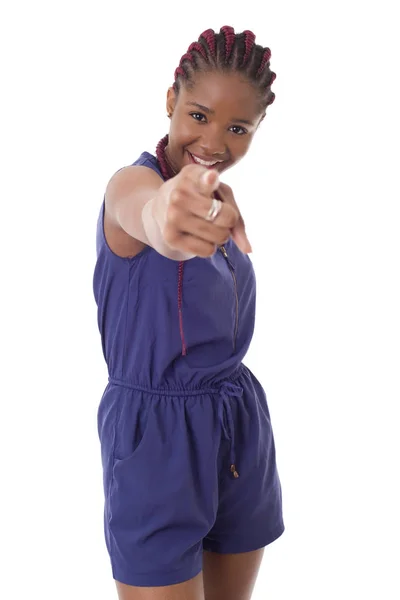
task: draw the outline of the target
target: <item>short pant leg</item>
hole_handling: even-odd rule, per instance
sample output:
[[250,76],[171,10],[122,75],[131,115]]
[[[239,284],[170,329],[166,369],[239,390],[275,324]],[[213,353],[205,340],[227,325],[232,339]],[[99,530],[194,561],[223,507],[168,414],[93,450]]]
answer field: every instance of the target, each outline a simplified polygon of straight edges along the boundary
[[110,385],[103,396],[98,413],[98,424],[103,464],[105,499],[104,521],[106,542],[111,561],[113,578],[123,583],[136,586],[162,586],[176,584],[196,576],[202,569],[203,540],[214,524],[218,508],[218,456],[221,435],[218,411],[212,395],[208,393],[184,396],[163,395]]
[[277,467],[274,437],[265,392],[260,384],[246,367],[239,379],[233,383],[244,391],[241,396],[233,393],[229,400],[233,417],[235,467],[240,477],[235,478],[230,471],[231,453],[230,441],[225,442],[219,455],[219,506],[215,524],[204,540],[203,546],[205,550],[221,553],[241,553],[263,548],[281,536],[285,529],[282,514],[282,491]]

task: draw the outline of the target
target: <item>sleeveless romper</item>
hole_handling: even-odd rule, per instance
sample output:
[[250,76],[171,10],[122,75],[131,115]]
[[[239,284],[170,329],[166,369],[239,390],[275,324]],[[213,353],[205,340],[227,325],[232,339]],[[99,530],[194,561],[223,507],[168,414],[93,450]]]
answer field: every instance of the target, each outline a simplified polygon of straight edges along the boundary
[[[111,251],[105,239],[103,226],[104,200],[97,227],[97,261],[94,274],[94,294],[98,309],[98,323],[109,379],[98,409],[98,431],[100,440],[105,500],[104,529],[114,580],[134,586],[166,586],[189,580],[201,571],[203,550],[221,553],[241,553],[262,548],[277,539],[284,531],[281,488],[276,462],[274,439],[266,396],[259,382],[242,362],[252,338],[255,318],[255,278],[251,260],[230,241],[209,259],[195,258],[182,263],[167,259],[148,246],[134,258],[120,258]],[[157,158],[145,151],[135,163],[153,169],[162,177]]]

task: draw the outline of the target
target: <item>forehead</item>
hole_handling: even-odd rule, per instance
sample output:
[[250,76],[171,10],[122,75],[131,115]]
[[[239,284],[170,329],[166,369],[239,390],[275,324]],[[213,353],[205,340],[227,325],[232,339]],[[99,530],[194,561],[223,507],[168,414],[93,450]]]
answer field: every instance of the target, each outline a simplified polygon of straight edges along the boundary
[[242,75],[235,73],[229,73],[208,72],[204,73],[196,73],[193,79],[192,84],[189,88],[182,86],[181,90],[183,102],[192,101],[205,106],[217,113],[222,111],[228,116],[242,117],[254,120],[261,114],[260,103],[260,99],[256,88]]

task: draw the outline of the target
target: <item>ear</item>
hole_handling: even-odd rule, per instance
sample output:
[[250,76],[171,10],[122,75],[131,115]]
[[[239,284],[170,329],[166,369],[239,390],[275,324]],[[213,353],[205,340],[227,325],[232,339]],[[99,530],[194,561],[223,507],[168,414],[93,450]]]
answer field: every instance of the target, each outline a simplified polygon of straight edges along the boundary
[[170,87],[167,92],[167,99],[166,106],[167,114],[171,117],[173,113],[175,108],[176,102],[176,94],[173,88],[174,87]]

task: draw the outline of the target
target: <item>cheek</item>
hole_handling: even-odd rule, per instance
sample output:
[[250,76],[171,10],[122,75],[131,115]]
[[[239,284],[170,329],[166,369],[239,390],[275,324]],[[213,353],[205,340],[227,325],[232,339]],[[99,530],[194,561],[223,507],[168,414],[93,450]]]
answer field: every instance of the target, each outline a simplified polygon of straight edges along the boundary
[[184,144],[188,141],[193,138],[194,134],[193,128],[189,120],[185,119],[177,119],[171,123],[170,132],[170,137],[172,137],[175,143],[180,145]]
[[243,136],[243,140],[241,135],[234,145],[234,153],[236,158],[237,156],[237,159],[244,157],[249,149],[252,139],[248,136]]

